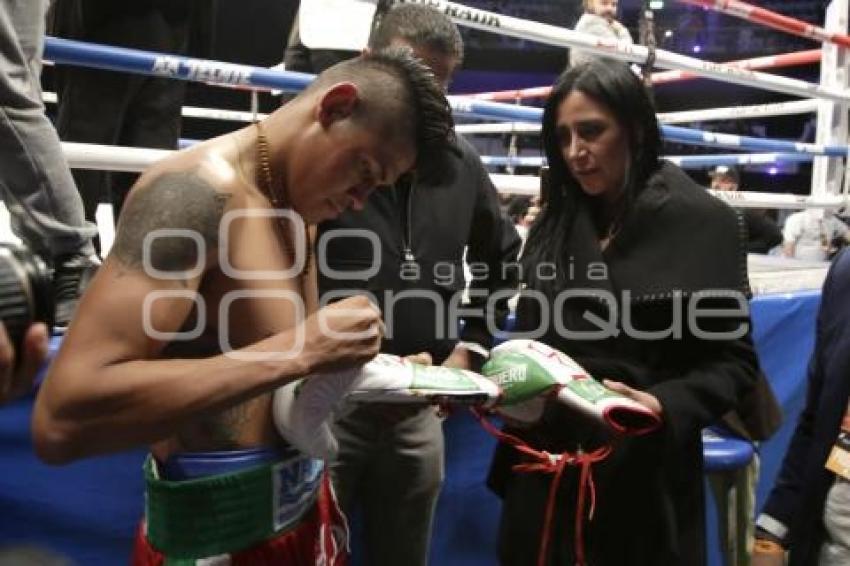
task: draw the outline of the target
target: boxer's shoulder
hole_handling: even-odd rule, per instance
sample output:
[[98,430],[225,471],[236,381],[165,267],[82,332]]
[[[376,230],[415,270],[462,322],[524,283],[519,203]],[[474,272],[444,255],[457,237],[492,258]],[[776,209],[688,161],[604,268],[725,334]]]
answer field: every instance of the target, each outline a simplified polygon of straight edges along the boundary
[[186,269],[183,264],[194,265],[201,250],[209,250],[218,246],[220,222],[235,195],[225,185],[217,184],[196,167],[188,170],[171,170],[151,171],[140,179],[130,194],[124,207],[111,254],[128,266],[141,266],[146,255],[161,269]]

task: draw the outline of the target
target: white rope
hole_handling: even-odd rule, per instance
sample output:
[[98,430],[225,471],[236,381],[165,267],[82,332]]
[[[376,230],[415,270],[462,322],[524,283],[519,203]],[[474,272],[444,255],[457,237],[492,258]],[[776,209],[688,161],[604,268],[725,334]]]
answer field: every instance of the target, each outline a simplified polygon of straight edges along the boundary
[[733,206],[740,208],[802,209],[816,208],[825,209],[839,209],[847,206],[850,200],[847,196],[839,195],[825,195],[817,197],[806,195],[797,195],[793,194],[746,191],[720,191],[708,190],[715,196]]
[[455,127],[455,131],[460,134],[502,134],[521,133],[526,134],[539,133],[543,127],[539,124],[533,124],[522,122],[505,122],[507,123],[469,124],[459,124]]
[[173,150],[152,149],[66,142],[62,142],[62,149],[71,168],[112,171],[133,172],[141,172],[156,162],[172,154]]
[[[151,149],[62,142],[63,151],[70,166],[74,168],[131,172],[139,172],[175,152],[171,150]],[[801,195],[766,193],[746,191],[733,192],[723,191],[711,191],[718,197],[737,207],[796,209],[813,208],[837,209],[847,205],[850,200],[849,195],[824,195],[817,197]],[[533,196],[539,193],[540,180],[539,176],[522,175],[490,174],[490,178],[500,193]]]
[[[658,118],[661,123],[670,124],[781,116],[807,113],[817,111],[818,100],[809,99],[796,101],[745,106],[723,107],[701,110],[659,113]],[[522,122],[508,122],[504,123],[460,124],[455,127],[458,133],[469,135],[484,134],[535,134],[541,131],[541,125]],[[254,121],[255,115],[251,112],[188,106],[182,108],[182,117],[201,119],[250,123]],[[57,100],[56,92],[44,92],[43,97],[44,103],[55,104]],[[255,118],[262,120],[269,115],[260,113]]]
[[[770,117],[801,114],[815,112],[818,106],[818,101],[813,99],[808,99],[797,101],[730,107],[721,107],[709,109],[661,113],[657,115],[661,123],[672,124]],[[456,132],[463,134],[471,135],[482,134],[509,134],[514,133],[531,134],[540,133],[542,128],[540,124],[531,124],[523,122],[508,122],[504,123],[468,124],[460,124],[456,126]]]
[[658,114],[659,122],[669,124],[759,118],[809,113],[817,111],[819,101],[812,99],[798,101],[731,107],[721,107],[709,109],[663,113]]
[[[188,106],[182,107],[182,116],[186,118],[208,119],[213,120],[252,123],[256,117],[252,111],[240,111]],[[43,92],[43,101],[48,104],[56,104],[58,99],[56,92]],[[257,113],[256,118],[261,120],[267,117],[267,114]]]
[[490,174],[491,180],[499,192],[505,194],[535,196],[539,194],[540,186],[540,179],[538,176],[524,175]]
[[[476,29],[562,47],[577,48],[596,54],[633,63],[644,64],[649,53],[645,46],[628,44],[543,23],[511,17],[442,0],[400,0],[401,3],[425,4],[444,12],[458,24]],[[698,75],[714,79],[807,98],[817,97],[842,102],[850,102],[850,92],[790,78],[697,59],[657,48],[655,64],[659,68],[690,71]]]

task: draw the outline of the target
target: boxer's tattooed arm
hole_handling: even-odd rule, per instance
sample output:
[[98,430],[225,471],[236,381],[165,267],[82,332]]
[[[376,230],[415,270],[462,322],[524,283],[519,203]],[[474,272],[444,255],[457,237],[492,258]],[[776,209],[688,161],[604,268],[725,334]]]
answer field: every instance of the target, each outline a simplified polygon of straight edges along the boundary
[[[207,254],[218,247],[219,226],[229,195],[221,193],[195,173],[168,173],[155,178],[148,184],[135,190],[129,199],[122,213],[111,255],[127,268],[173,272],[190,270],[205,260],[199,254]],[[150,234],[155,235],[149,241],[149,265],[145,265],[144,256],[145,237]],[[169,230],[191,231],[195,238],[169,234]]]

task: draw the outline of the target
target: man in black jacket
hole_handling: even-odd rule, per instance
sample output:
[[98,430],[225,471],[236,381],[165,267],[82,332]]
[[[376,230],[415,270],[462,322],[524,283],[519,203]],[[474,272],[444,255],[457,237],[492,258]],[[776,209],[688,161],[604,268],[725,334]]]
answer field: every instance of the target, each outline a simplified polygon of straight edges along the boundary
[[842,252],[834,261],[823,287],[822,300],[817,320],[815,348],[809,363],[806,404],[797,424],[775,484],[757,521],[756,542],[752,566],[784,566],[786,550],[790,550],[789,566],[836,566],[850,563],[850,506],[846,503],[850,492],[850,479],[846,465],[850,432],[850,331],[850,305],[847,300],[850,289],[850,253]]
[[[379,195],[374,193],[358,215],[343,213],[337,220],[321,224],[318,246],[321,291],[348,290],[370,291],[382,309],[387,330],[382,351],[399,355],[429,358],[433,363],[472,369],[493,341],[486,322],[506,315],[506,296],[487,312],[487,297],[496,291],[516,288],[510,272],[521,242],[512,224],[500,214],[498,195],[474,149],[464,139],[458,139],[454,151],[446,154],[441,170],[418,171]],[[332,467],[334,485],[344,510],[350,513],[357,503],[361,508],[365,535],[365,563],[371,566],[425,566],[435,505],[443,477],[443,443],[441,421],[432,406],[403,409],[372,405],[362,407],[337,423],[334,431],[340,443],[339,459]],[[439,81],[446,85],[462,57],[462,41],[455,25],[438,11],[419,5],[399,5],[387,12],[371,39],[369,48],[377,50],[392,45],[408,45],[431,67]],[[469,305],[460,305],[465,289],[464,251],[473,275]],[[463,331],[457,336],[458,318],[463,320]]]
[[[767,254],[770,249],[782,243],[782,234],[776,223],[767,215],[766,211],[761,209],[746,208],[742,211],[748,230],[747,248],[749,253]],[[739,190],[740,184],[740,176],[738,171],[735,167],[722,165],[717,167],[710,173],[711,183],[710,187],[714,190],[735,192]]]

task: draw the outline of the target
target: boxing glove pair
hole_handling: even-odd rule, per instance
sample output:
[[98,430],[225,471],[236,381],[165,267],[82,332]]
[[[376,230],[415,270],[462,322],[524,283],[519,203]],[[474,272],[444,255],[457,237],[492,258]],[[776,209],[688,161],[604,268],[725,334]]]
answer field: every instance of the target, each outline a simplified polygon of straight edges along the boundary
[[532,423],[540,419],[546,401],[559,402],[593,417],[620,434],[632,435],[648,433],[660,426],[660,418],[643,405],[606,388],[567,355],[544,344],[530,340],[510,340],[494,348],[480,375],[469,371],[416,364],[397,356],[382,354],[360,368],[312,376],[281,387],[274,395],[273,414],[278,431],[292,444],[310,456],[327,460],[334,460],[338,446],[330,425],[357,403],[375,402],[472,404],[493,410],[515,421]]

